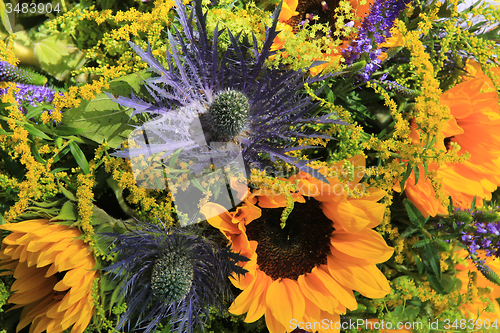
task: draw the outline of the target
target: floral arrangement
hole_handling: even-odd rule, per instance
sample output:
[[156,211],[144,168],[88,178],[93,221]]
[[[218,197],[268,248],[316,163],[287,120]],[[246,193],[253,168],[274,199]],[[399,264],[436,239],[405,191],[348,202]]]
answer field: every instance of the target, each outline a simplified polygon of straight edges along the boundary
[[489,2],[385,0],[214,0],[38,1],[31,4],[0,0],[0,320],[0,332],[133,332],[156,333],[179,332],[295,332],[500,332],[500,216],[498,207],[500,179],[500,42],[500,8]]

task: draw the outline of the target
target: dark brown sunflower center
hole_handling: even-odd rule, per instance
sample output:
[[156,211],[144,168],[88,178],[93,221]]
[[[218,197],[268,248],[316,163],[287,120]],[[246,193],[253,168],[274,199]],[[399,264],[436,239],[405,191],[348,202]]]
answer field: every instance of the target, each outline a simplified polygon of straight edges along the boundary
[[451,148],[451,144],[453,136],[452,137],[448,137],[444,139],[444,144],[446,148],[446,149],[448,152]]
[[296,32],[301,29],[305,22],[309,24],[319,23],[324,24],[328,24],[331,28],[335,28],[335,10],[339,5],[339,0],[299,0],[296,10],[299,14],[289,19],[286,23],[291,26],[294,30]]
[[260,269],[274,280],[282,278],[296,279],[301,275],[310,272],[316,266],[326,264],[328,254],[330,254],[330,237],[334,230],[332,221],[325,216],[319,206],[319,202],[311,198],[304,203],[296,203],[292,212],[286,221],[286,226],[282,229],[280,225],[282,209],[276,208],[270,209],[262,208],[262,216],[248,224],[246,227],[248,238],[258,242],[257,251],[257,263]]

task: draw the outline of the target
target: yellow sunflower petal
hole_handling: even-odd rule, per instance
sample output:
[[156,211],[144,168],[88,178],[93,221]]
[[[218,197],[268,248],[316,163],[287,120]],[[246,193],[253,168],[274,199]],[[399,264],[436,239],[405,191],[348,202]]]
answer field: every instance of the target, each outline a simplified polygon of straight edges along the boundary
[[333,314],[322,310],[319,317],[328,322],[328,326],[327,324],[325,328],[324,326],[317,332],[320,333],[339,333],[340,331],[340,326],[335,324],[340,322],[340,316],[337,312]]
[[32,323],[30,329],[29,333],[40,333],[47,330],[47,327],[52,320],[53,319],[48,318],[44,316],[40,316],[40,317],[35,318]]
[[361,266],[344,261],[332,256],[328,258],[328,268],[331,275],[336,280],[342,285],[352,289],[358,291],[363,295],[370,298],[382,298],[390,292],[390,287],[386,278],[374,264]]
[[369,262],[370,263],[381,263],[389,260],[395,250],[388,246],[382,236],[372,229],[366,229],[354,234],[342,231],[334,232],[331,238],[331,243],[333,246],[332,250],[334,255],[338,256],[338,252],[341,252],[355,258],[360,258]]
[[333,312],[335,307],[338,305],[338,301],[336,297],[330,292],[329,287],[325,285],[316,273],[318,269],[315,266],[310,273],[299,276],[298,283],[304,295],[321,309],[329,312]]
[[[331,277],[332,276],[323,269],[329,270],[323,266],[315,269],[315,273],[316,275],[328,289],[330,293],[334,295],[339,302],[351,310],[357,309],[358,305],[353,293],[352,290],[341,285]],[[331,313],[335,312],[333,311],[325,310]]]
[[265,317],[266,325],[270,333],[284,333],[287,331],[285,326],[280,323],[273,315],[270,309],[271,308],[266,308],[266,312]]
[[[293,299],[288,298],[288,291],[284,283],[278,280],[272,282],[267,291],[266,298],[266,303],[276,321],[282,324],[287,325],[292,318],[293,320],[292,311],[292,305]],[[266,323],[267,321],[267,315],[266,317]]]
[[37,220],[32,220],[15,223],[9,223],[1,225],[0,224],[0,229],[6,230],[14,232],[22,232],[23,234],[31,231],[35,231],[39,229],[44,227],[47,223],[47,220],[39,219]]
[[[289,300],[292,307],[292,314],[291,318],[303,318],[305,311],[305,302],[303,294],[300,291],[299,285],[298,285],[297,281],[286,278],[282,280],[286,287]],[[289,324],[290,319],[289,317],[288,322]]]
[[371,222],[365,211],[352,205],[348,200],[344,200],[339,203],[323,202],[322,206],[324,214],[334,222],[339,224],[341,228],[349,232],[358,232],[366,228]]
[[16,232],[12,233],[4,238],[2,242],[7,245],[17,245],[17,240],[23,236],[24,234]]
[[[247,315],[244,321],[248,323],[256,321],[260,318],[265,314],[266,306],[265,297],[267,293],[263,292],[257,297],[252,301],[247,312]],[[264,277],[260,283],[264,285],[264,290],[267,290],[268,286],[271,284],[271,280],[268,276],[264,276]]]
[[254,299],[260,296],[267,286],[264,274],[257,274],[253,280],[238,296],[233,302],[229,309],[230,312],[236,315],[240,315],[248,311],[251,304]]
[[79,319],[76,322],[71,331],[71,333],[83,333],[83,332],[88,325],[92,317],[93,313],[93,301],[89,295],[89,298],[83,310],[81,311]]

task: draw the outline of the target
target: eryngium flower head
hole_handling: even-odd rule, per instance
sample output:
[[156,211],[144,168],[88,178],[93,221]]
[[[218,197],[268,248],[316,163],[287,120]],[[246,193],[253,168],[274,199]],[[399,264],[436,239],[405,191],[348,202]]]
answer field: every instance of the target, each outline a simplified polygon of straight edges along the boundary
[[254,35],[252,49],[241,45],[239,38],[228,31],[231,44],[227,51],[221,53],[217,47],[221,33],[216,26],[212,39],[208,37],[205,15],[202,10],[201,1],[196,1],[189,18],[182,1],[176,0],[178,20],[182,29],[180,32],[173,24],[174,34],[168,32],[168,50],[166,54],[168,68],[164,68],[149,48],[145,51],[135,44],[129,43],[135,52],[149,65],[149,70],[158,75],[145,81],[145,86],[154,99],[154,103],[143,100],[135,96],[128,98],[120,96],[114,100],[121,105],[135,109],[134,114],[151,113],[160,115],[145,123],[135,138],[135,148],[116,152],[116,156],[131,158],[142,155],[146,158],[159,152],[166,159],[181,148],[182,152],[176,156],[180,161],[189,162],[192,170],[199,173],[208,164],[225,164],[241,152],[246,167],[263,168],[272,164],[277,158],[313,175],[325,179],[315,170],[306,166],[309,161],[291,157],[286,153],[306,147],[297,147],[297,138],[317,137],[330,138],[307,125],[321,123],[341,123],[326,116],[316,117],[307,115],[317,106],[303,90],[304,84],[321,80],[325,77],[305,78],[306,71],[294,71],[281,68],[268,68],[265,63],[272,54],[270,49],[277,34],[276,28],[280,6],[273,16],[273,25],[266,30],[266,38],[260,51]]
[[192,332],[195,327],[204,325],[200,314],[208,315],[209,306],[223,312],[227,311],[223,302],[226,299],[231,301],[228,278],[232,273],[243,274],[247,272],[236,264],[240,261],[248,261],[246,257],[231,252],[227,249],[220,249],[203,237],[187,233],[179,230],[168,231],[159,226],[146,224],[127,234],[116,235],[116,247],[112,250],[119,253],[117,262],[105,269],[118,278],[125,278],[122,288],[127,306],[127,310],[118,322],[117,329],[139,329],[146,333],[154,330],[160,321],[169,317],[173,330],[180,332]]

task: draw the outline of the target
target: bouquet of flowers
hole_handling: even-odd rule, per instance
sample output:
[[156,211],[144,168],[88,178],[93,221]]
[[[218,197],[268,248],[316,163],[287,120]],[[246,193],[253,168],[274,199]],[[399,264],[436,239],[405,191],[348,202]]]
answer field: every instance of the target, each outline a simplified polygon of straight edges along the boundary
[[500,216],[498,207],[500,179],[500,8],[485,1],[438,0],[154,0],[65,0],[22,2],[0,0],[0,314],[0,332],[145,332],[271,332],[500,332]]

